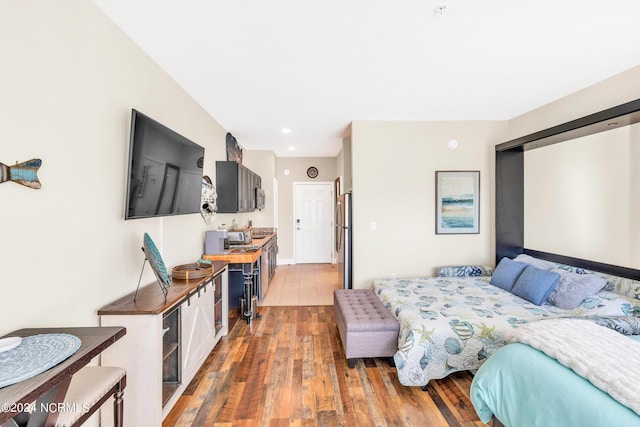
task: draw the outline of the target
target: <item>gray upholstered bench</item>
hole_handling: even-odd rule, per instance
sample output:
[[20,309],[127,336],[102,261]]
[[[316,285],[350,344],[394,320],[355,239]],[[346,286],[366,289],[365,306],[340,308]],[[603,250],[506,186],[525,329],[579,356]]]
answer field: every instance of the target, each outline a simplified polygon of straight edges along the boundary
[[371,289],[341,289],[334,291],[334,307],[336,322],[347,360],[350,368],[354,367],[355,358],[389,357],[392,364],[393,356],[397,351],[399,325],[396,319],[385,307]]

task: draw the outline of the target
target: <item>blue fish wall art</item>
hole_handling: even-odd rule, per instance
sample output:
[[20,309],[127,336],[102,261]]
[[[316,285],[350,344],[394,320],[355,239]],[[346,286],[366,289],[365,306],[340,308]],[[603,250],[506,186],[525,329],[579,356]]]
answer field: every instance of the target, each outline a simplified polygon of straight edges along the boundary
[[16,163],[16,165],[10,166],[0,163],[0,183],[11,181],[35,189],[41,189],[41,184],[38,179],[37,172],[42,164],[42,159],[32,159],[21,163]]

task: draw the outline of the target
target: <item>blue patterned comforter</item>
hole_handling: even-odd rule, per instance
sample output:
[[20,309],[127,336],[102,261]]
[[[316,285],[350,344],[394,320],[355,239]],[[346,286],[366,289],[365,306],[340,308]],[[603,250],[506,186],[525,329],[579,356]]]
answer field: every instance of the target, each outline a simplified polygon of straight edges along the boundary
[[424,386],[432,379],[440,379],[453,372],[478,369],[487,358],[506,343],[505,332],[527,322],[554,317],[600,315],[627,315],[640,309],[640,301],[632,297],[609,291],[601,291],[585,300],[576,310],[564,310],[548,304],[537,306],[508,292],[489,284],[490,276],[474,277],[442,277],[378,280],[372,284],[372,289],[399,322],[400,328],[397,352],[394,357],[400,382],[408,386]]

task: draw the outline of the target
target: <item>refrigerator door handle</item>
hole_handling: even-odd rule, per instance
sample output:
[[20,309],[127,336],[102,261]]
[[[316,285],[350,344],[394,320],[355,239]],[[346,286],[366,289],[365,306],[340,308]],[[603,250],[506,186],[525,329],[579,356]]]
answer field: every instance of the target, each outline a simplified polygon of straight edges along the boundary
[[336,203],[335,211],[334,215],[335,223],[335,248],[336,252],[339,252],[341,248],[341,239],[343,230],[340,229],[341,226],[340,221],[341,223],[340,212],[340,206],[341,204],[339,200]]

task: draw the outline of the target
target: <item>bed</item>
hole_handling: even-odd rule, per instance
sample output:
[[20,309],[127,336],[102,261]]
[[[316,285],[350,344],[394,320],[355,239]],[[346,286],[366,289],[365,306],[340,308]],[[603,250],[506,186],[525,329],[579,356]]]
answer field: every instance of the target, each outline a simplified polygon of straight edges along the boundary
[[[604,315],[625,316],[640,313],[640,282],[603,274],[607,284],[604,289],[584,299],[577,308],[571,310],[563,309],[547,303],[536,305],[490,283],[493,268],[479,266],[441,267],[436,277],[375,280],[370,287],[400,323],[398,350],[394,355],[399,381],[406,386],[426,386],[430,380],[443,378],[453,372],[466,370],[475,371],[498,349],[507,344],[506,334],[518,326],[544,319]],[[554,263],[556,267],[575,272],[581,272],[572,267]]]
[[514,332],[510,338],[513,342],[496,351],[490,359],[477,371],[471,384],[470,397],[480,419],[487,424],[494,416],[504,426],[532,427],[553,425],[590,427],[623,426],[627,427],[640,426],[640,371],[637,367],[637,361],[640,357],[640,335],[625,336],[610,329],[636,334],[640,332],[640,319],[630,317],[635,323],[631,328],[617,327],[618,319],[596,317],[596,324],[584,319],[556,319],[533,323]]

